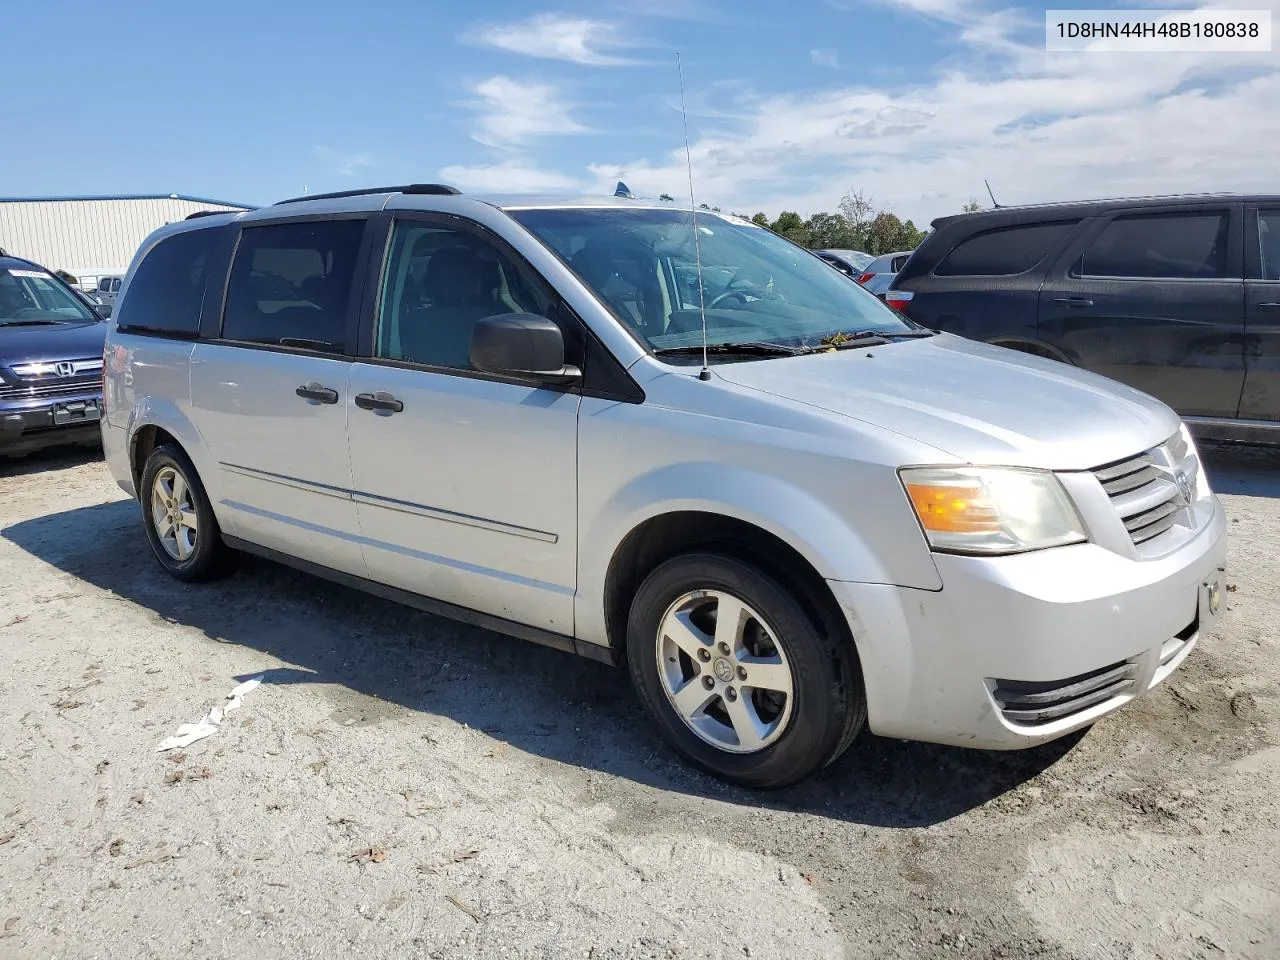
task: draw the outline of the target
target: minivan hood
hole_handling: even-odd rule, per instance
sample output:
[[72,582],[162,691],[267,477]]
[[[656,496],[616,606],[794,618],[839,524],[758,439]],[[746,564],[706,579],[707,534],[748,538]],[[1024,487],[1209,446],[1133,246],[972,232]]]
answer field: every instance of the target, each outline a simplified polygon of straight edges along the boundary
[[7,367],[21,363],[102,357],[108,323],[87,321],[46,325],[14,326],[0,325],[0,366]]
[[1038,467],[1062,470],[1086,469],[1129,457],[1166,441],[1179,429],[1180,418],[1162,402],[1120,383],[1061,363],[945,334],[862,349],[715,366],[715,372],[726,381],[853,418],[912,438],[969,463]]

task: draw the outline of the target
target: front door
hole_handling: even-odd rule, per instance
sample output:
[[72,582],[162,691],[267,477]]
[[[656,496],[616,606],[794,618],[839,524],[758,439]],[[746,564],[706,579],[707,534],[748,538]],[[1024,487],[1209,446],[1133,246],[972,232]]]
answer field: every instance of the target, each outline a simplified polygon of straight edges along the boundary
[[365,574],[347,448],[348,391],[352,362],[346,354],[355,341],[358,293],[356,289],[366,219],[337,219],[245,227],[242,232],[231,269],[219,339],[197,342],[191,358],[191,393],[196,423],[219,468],[219,512],[228,518],[228,533],[298,558],[356,575]]
[[1247,275],[1245,297],[1245,354],[1246,376],[1238,415],[1243,418],[1280,421],[1280,206],[1269,208],[1251,208],[1247,213],[1246,253]]
[[366,353],[370,355],[353,365],[348,392],[349,435],[355,497],[370,578],[405,590],[566,635],[573,633],[573,600],[576,587],[577,422],[580,396],[573,392],[481,374],[469,364],[470,329],[483,317],[518,311],[559,318],[558,297],[524,260],[486,231],[458,218],[406,215],[393,221]]
[[1243,338],[1242,207],[1226,202],[1220,206],[1126,212],[1097,220],[1063,255],[1047,275],[1039,296],[1038,325],[1040,338],[1053,345],[1083,367],[1128,384],[1161,400],[1186,416],[1235,417],[1244,379]]

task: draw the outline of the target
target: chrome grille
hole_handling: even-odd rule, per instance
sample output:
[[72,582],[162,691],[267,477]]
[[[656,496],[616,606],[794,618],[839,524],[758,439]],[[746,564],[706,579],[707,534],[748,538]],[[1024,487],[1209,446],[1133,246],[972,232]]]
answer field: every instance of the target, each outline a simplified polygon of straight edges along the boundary
[[992,694],[1003,716],[1011,723],[1027,726],[1043,725],[1069,716],[1133,691],[1136,685],[1136,666],[1128,661],[1124,661],[1083,674],[1057,681],[1035,682],[994,679]]
[[0,382],[0,399],[32,399],[98,393],[102,390],[102,377],[89,377],[54,381],[45,383],[13,384]]
[[73,360],[32,362],[15,364],[8,369],[9,380],[0,379],[0,399],[33,399],[100,392],[102,388],[102,376],[103,362],[101,358],[83,358]]
[[1092,471],[1113,503],[1135,545],[1141,545],[1169,531],[1177,522],[1179,511],[1186,506],[1174,477],[1174,470],[1184,467],[1193,493],[1198,467],[1195,463],[1183,465],[1189,453],[1186,441],[1179,433],[1161,446],[1131,458],[1096,468]]

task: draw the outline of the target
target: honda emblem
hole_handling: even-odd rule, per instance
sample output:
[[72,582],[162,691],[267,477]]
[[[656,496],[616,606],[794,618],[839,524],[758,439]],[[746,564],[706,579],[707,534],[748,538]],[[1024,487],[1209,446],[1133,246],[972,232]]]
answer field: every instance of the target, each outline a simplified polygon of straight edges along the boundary
[[75,371],[74,363],[67,361],[55,363],[55,371],[57,376],[62,377],[69,377],[73,375]]

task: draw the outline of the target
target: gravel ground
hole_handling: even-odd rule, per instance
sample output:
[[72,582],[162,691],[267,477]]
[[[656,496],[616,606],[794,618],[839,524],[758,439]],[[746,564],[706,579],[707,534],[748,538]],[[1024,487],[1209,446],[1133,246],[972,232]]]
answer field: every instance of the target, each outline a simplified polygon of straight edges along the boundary
[[[969,958],[1280,958],[1280,453],[1212,452],[1210,470],[1231,514],[1229,613],[1176,675],[1153,694],[1070,740],[1017,754],[989,754],[864,737],[843,760],[806,785],[766,796],[730,788],[687,769],[654,740],[621,671],[413,612],[264,562],[250,561],[228,582],[188,588],[166,578],[148,552],[134,503],[123,500],[100,462],[83,453],[51,453],[0,468],[0,841],[0,958],[538,957]],[[265,676],[215,736],[166,755],[155,744],[220,701],[241,679]]]

